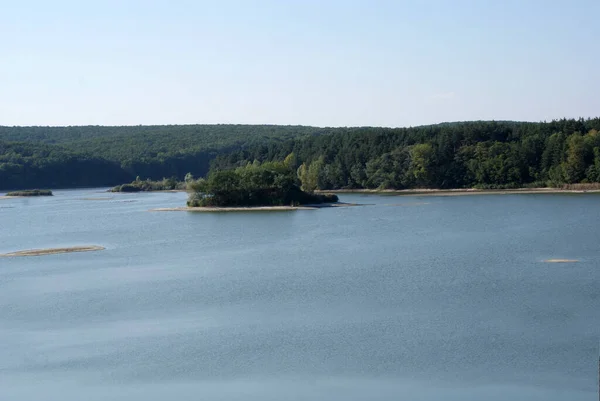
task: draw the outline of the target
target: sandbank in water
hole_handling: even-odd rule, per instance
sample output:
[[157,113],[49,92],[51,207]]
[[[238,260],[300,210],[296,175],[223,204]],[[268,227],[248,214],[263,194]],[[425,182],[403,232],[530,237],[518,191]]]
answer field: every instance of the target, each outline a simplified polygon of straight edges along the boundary
[[72,247],[56,248],[41,249],[37,249],[25,250],[2,254],[0,254],[0,257],[16,257],[33,256],[37,256],[57,254],[67,253],[82,252],[86,252],[104,250],[105,248],[101,246],[76,246]]

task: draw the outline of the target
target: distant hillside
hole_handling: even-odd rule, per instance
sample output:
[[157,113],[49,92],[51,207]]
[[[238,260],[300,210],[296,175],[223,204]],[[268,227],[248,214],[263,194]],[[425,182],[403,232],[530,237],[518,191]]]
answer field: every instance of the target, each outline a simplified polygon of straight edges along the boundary
[[213,169],[220,170],[245,165],[255,160],[259,162],[281,160],[293,152],[298,165],[311,182],[316,182],[317,189],[366,188],[398,189],[413,188],[458,188],[469,187],[492,188],[513,188],[525,186],[559,186],[564,184],[594,182],[600,182],[600,118],[584,120],[559,120],[546,123],[481,121],[450,123],[399,129],[375,128],[337,128],[329,135],[299,138],[278,143],[265,143],[219,155],[213,160]]
[[510,187],[598,181],[600,177],[600,120],[596,119],[562,120],[545,123],[481,121],[448,123],[408,128],[351,127],[347,128],[325,128],[297,126],[251,125],[188,125],[111,127],[91,126],[69,127],[0,127],[0,189],[50,188],[92,186],[111,186],[134,180],[138,176],[158,180],[168,176],[182,179],[189,171],[196,177],[206,175],[212,162],[213,169],[225,169],[243,165],[255,161],[280,161],[293,151],[298,164],[315,174],[320,189],[355,188],[470,187]]
[[[110,186],[131,181],[137,177],[156,179],[173,176],[181,179],[189,172],[196,176],[206,175],[210,162],[217,154],[254,145],[259,143],[276,142],[309,135],[315,135],[321,132],[319,128],[295,126],[209,125],[170,125],[166,126],[133,126],[113,127],[91,126],[61,127],[0,127],[0,158],[0,189],[16,189],[38,187],[71,187],[95,185]],[[73,167],[74,159],[78,160],[78,171],[74,171],[68,179],[62,171]],[[94,167],[99,163],[103,164],[102,169]],[[46,155],[52,155],[49,160]]]
[[74,152],[60,146],[31,143],[5,142],[0,141],[0,189],[25,189],[38,187],[49,188],[88,187],[106,186],[113,182],[124,182],[131,176],[117,164],[90,154]]

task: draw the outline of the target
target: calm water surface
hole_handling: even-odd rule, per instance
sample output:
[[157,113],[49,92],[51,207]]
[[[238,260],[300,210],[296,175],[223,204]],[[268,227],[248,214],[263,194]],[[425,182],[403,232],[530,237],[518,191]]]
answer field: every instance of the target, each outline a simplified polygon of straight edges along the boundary
[[[54,198],[0,199],[0,253],[24,249],[97,244],[108,248],[101,252],[0,259],[0,400],[103,400],[482,400],[596,400],[600,303],[600,197],[592,195],[536,195],[417,197],[342,195],[342,201],[365,203],[369,206],[308,211],[209,214],[147,211],[157,207],[182,206],[186,196],[180,193],[107,194],[97,190],[55,191]],[[577,264],[549,264],[540,262],[548,258],[579,258]]]

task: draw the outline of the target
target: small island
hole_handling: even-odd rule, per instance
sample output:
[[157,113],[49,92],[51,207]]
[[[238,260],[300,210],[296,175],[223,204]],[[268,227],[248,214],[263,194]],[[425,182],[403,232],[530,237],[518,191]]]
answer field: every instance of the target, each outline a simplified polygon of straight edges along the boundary
[[[135,180],[130,183],[128,183],[116,186],[110,189],[109,192],[121,192],[126,193],[145,192],[168,191],[182,191],[186,189],[186,182],[181,182],[174,178],[163,178],[162,180],[154,181],[147,179],[142,181],[139,176]],[[194,179],[189,173],[186,177],[186,181]]]
[[293,208],[301,206],[338,202],[337,194],[315,194],[302,183],[296,172],[295,158],[292,153],[282,162],[275,161],[262,163],[254,162],[234,169],[211,171],[206,179],[200,179],[188,182],[189,197],[187,204],[189,208],[205,208],[209,209],[222,208],[226,210],[232,210],[254,208],[281,210],[282,207]]
[[5,195],[7,197],[25,197],[46,196],[53,196],[53,194],[51,190],[46,190],[35,189],[31,190],[27,190],[15,191],[10,192]]

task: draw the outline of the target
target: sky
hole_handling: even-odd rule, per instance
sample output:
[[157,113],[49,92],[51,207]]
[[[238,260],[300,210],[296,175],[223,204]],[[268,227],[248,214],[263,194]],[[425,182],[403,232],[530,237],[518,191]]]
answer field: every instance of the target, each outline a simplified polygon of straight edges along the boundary
[[518,120],[531,121],[600,116],[600,0],[363,0],[295,0],[133,1],[0,0],[0,125],[110,125],[223,123],[334,126],[379,126],[402,127],[450,121],[479,120]]

